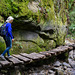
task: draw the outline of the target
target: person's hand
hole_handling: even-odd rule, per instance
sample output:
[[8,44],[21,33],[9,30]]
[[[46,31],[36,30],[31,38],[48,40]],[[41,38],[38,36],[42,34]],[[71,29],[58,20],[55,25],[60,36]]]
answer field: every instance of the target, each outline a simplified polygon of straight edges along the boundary
[[15,39],[12,39],[12,43],[14,40]]

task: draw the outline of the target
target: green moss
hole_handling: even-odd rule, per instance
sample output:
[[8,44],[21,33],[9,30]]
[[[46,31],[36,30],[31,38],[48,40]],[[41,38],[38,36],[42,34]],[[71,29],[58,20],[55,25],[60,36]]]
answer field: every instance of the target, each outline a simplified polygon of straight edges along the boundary
[[[56,21],[58,25],[66,24],[65,23],[67,19],[66,16],[66,12],[62,12],[66,10],[64,9],[68,6],[67,5],[65,6],[66,1],[65,3],[65,1],[61,1],[60,3],[60,1],[58,2],[62,5],[61,6],[59,10],[59,5],[57,5],[58,0],[54,1],[56,0],[52,1],[54,0],[41,0],[41,3],[40,1],[39,6],[43,8],[43,10],[41,13],[40,10],[38,12],[34,13],[33,11],[29,10],[28,6],[29,2],[33,3],[31,2],[35,0],[29,1],[31,0],[25,0],[21,1],[13,0],[10,1],[6,0],[1,0],[0,3],[0,14],[4,14],[6,16],[13,15],[11,16],[18,17],[23,16],[27,16],[26,20],[27,19],[29,19],[41,24],[43,24],[47,21],[53,21],[53,24],[56,24]],[[56,12],[56,10],[58,11],[60,12]],[[58,6],[58,8],[55,7]],[[47,14],[47,18],[46,16]],[[59,18],[58,16],[59,14]]]
[[44,42],[45,48],[47,50],[51,50],[51,49],[56,47],[56,43],[52,40],[45,40],[45,44]]
[[4,49],[5,51],[6,46],[4,40],[3,41],[2,37],[0,37],[0,54],[3,53]]
[[13,47],[10,51],[11,54],[15,54],[24,53],[28,53],[37,52],[37,53],[42,51],[46,51],[45,50],[44,48],[40,48],[38,45],[32,42],[16,42],[18,43],[14,42]]
[[57,36],[56,43],[59,47],[59,45],[64,45],[65,43],[66,31],[66,30],[65,28],[63,32],[63,28],[65,27],[59,27],[58,30]]

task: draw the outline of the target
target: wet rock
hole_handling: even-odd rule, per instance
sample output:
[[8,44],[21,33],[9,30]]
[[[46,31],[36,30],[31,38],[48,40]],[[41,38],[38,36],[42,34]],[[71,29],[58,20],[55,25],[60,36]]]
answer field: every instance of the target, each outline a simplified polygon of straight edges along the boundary
[[62,70],[62,66],[58,67],[53,67],[51,70],[55,71],[60,70]]
[[68,73],[66,69],[64,72],[64,75],[68,75]]
[[49,75],[50,74],[54,73],[54,71],[52,70],[48,70]]
[[49,65],[43,65],[43,69],[50,69],[52,67]]
[[72,67],[73,68],[75,69],[75,61],[74,60],[69,58],[68,61],[69,63]]
[[75,61],[73,61],[69,64],[71,65],[74,70],[75,68]]
[[73,71],[73,69],[71,68],[67,68],[67,71]]
[[45,74],[45,70],[43,70],[38,74],[40,75],[44,75]]
[[69,52],[69,58],[73,59],[73,50]]
[[69,68],[71,67],[68,63],[64,62],[63,65]]
[[30,75],[40,75],[37,73],[33,73]]
[[57,75],[64,75],[64,70],[57,70]]
[[64,66],[64,70],[67,70],[67,68],[68,67]]
[[74,60],[70,58],[69,58],[68,59],[69,64]]
[[58,61],[57,60],[54,64],[55,67],[57,67],[61,66],[61,63]]
[[68,71],[68,74],[71,75],[75,75],[75,70],[71,70],[73,71]]

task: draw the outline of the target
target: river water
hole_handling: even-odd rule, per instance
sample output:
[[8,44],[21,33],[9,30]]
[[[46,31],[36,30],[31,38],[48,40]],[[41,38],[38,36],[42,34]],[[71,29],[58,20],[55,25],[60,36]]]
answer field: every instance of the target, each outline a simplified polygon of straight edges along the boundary
[[27,65],[29,66],[23,68],[23,69],[19,67],[18,69],[17,67],[13,69],[3,70],[0,72],[0,75],[75,75],[75,50],[73,50],[69,52],[69,55],[67,59],[63,58],[65,59],[59,59],[60,57],[59,55],[56,59],[55,57],[53,61],[51,59],[51,61],[48,59],[46,59],[50,61],[45,61],[47,60],[43,61],[45,63],[41,65],[37,65],[40,63],[35,64],[38,66]]

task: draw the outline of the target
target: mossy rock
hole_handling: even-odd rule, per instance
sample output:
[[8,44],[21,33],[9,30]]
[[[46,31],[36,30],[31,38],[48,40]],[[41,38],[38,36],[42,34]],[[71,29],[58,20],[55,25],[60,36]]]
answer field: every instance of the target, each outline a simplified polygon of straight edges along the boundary
[[67,31],[66,33],[66,27],[64,26],[60,26],[58,29],[57,37],[56,44],[59,45],[64,45],[65,43],[65,39]]
[[19,30],[20,31],[16,31],[14,32],[15,40],[24,41],[31,41],[35,43],[40,46],[42,46],[44,43],[44,41],[37,33],[29,31]]
[[45,45],[44,43],[45,48],[47,51],[52,49],[53,48],[57,47],[56,46],[56,44],[54,40],[45,40]]
[[23,41],[25,42],[15,41],[13,44],[13,46],[11,50],[10,51],[11,54],[15,54],[24,53],[28,53],[37,52],[37,53],[42,51],[46,51],[45,50],[44,48],[40,48],[38,45],[33,42],[28,41],[30,42],[27,42]]
[[6,47],[4,39],[0,36],[0,54],[4,51]]

